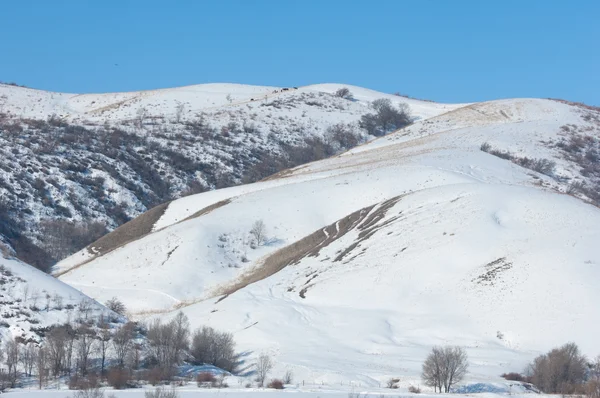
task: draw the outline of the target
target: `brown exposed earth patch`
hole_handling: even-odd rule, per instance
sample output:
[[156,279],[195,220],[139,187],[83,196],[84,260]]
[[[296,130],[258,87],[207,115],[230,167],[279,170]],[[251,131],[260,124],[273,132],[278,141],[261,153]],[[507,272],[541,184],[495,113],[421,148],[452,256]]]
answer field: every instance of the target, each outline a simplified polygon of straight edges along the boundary
[[[113,231],[105,235],[87,247],[87,251],[94,255],[94,256],[71,268],[54,275],[57,277],[63,275],[88,263],[98,257],[111,252],[132,242],[140,239],[156,231],[152,231],[154,225],[162,216],[165,212],[170,202],[166,202],[149,210],[141,215],[117,228]],[[179,223],[202,216],[231,202],[230,198],[215,203],[200,210],[181,221]]]
[[[382,203],[374,212],[376,205],[369,206],[354,212],[330,225],[316,231],[292,244],[285,247],[268,256],[260,266],[243,275],[234,283],[219,290],[216,295],[222,295],[219,302],[231,294],[251,284],[269,277],[290,265],[296,264],[306,257],[315,257],[319,255],[319,251],[356,228],[360,228],[359,242],[366,240],[380,228],[396,219],[389,220],[382,224],[377,224],[385,215],[387,211],[397,203],[400,197],[396,197]],[[346,249],[341,258],[352,249]],[[312,284],[303,289],[303,295]]]
[[232,199],[225,199],[208,206],[196,212],[190,216],[179,222],[179,223],[187,221],[207,214],[217,209],[230,203]]

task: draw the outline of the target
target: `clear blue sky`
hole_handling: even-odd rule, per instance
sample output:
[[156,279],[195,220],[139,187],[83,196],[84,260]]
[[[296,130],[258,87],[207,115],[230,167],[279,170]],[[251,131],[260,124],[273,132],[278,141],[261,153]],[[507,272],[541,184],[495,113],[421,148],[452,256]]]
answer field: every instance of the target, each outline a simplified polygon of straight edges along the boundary
[[42,89],[70,92],[101,92],[139,90],[211,82],[232,82],[263,85],[294,86],[326,82],[339,82],[447,102],[474,101],[511,97],[556,97],[600,105],[600,0],[559,1],[551,0],[403,1],[301,0],[198,0],[194,1],[60,0],[2,0],[0,4],[0,79]]

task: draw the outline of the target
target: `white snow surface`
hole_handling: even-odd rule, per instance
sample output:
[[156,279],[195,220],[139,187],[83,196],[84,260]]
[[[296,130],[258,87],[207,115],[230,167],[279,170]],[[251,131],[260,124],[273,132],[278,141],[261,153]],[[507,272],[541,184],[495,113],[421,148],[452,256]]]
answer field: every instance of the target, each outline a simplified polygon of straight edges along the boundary
[[133,119],[139,116],[140,109],[145,109],[147,117],[173,117],[177,112],[178,106],[182,107],[184,119],[193,117],[198,112],[239,108],[242,104],[257,108],[266,100],[284,99],[304,93],[333,93],[343,87],[349,88],[355,98],[353,107],[363,107],[375,99],[388,98],[395,103],[407,103],[417,118],[427,118],[457,108],[460,104],[442,104],[383,93],[355,86],[340,84],[320,84],[294,88],[290,88],[223,83],[212,83],[172,88],[132,92],[89,94],[76,94],[52,92],[9,85],[0,84],[0,110],[26,118],[45,119],[53,115],[74,122],[114,122]]
[[[297,377],[331,385],[358,380],[373,387],[395,375],[418,382],[421,363],[433,345],[448,344],[465,346],[470,359],[469,381],[497,380],[502,372],[519,371],[538,353],[573,340],[591,357],[600,353],[597,331],[600,324],[598,281],[600,277],[600,209],[566,194],[567,179],[577,174],[576,167],[558,157],[553,147],[542,143],[557,138],[561,124],[586,125],[575,107],[549,100],[513,99],[466,105],[442,114],[442,109],[423,111],[423,119],[409,127],[330,159],[302,166],[267,181],[194,195],[172,202],[156,225],[153,233],[95,259],[81,253],[56,266],[62,280],[101,301],[118,295],[139,318],[156,316],[168,318],[181,309],[195,326],[208,325],[233,332],[238,346],[252,358],[265,351],[275,357],[279,374],[292,368]],[[260,281],[247,286],[223,298],[223,290],[262,265],[268,256],[318,230],[325,236],[344,224],[335,222],[360,209],[374,205],[359,224],[314,253]],[[519,156],[554,159],[558,163],[554,179],[479,150],[484,141],[499,149],[508,148]],[[263,220],[267,227],[268,242],[252,249],[248,232],[256,220]],[[227,198],[230,202],[199,217],[183,221],[196,212]],[[318,85],[303,90],[333,90],[339,86]],[[382,207],[381,218],[368,221]],[[364,92],[351,88],[358,99]]]
[[20,261],[15,259],[6,258],[0,255],[0,321],[4,321],[0,326],[0,341],[9,336],[22,338],[26,341],[30,340],[39,341],[39,336],[34,329],[38,329],[57,324],[62,324],[74,318],[82,301],[89,304],[91,317],[103,314],[117,316],[103,306],[72,287],[43,272]]

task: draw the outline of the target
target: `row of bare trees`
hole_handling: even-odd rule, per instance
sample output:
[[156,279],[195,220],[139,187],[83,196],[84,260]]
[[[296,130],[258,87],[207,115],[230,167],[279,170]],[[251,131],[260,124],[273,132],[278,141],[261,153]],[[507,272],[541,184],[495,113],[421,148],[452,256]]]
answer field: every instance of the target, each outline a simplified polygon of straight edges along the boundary
[[[231,334],[220,332],[208,327],[201,328],[192,333],[187,316],[180,312],[168,323],[157,319],[145,326],[129,322],[122,324],[111,323],[103,315],[97,319],[79,317],[76,322],[52,326],[46,332],[42,344],[9,338],[0,345],[0,362],[4,363],[6,370],[1,376],[0,388],[15,388],[21,376],[37,376],[41,389],[49,377],[57,378],[67,376],[72,380],[84,381],[88,378],[108,377],[109,384],[122,389],[135,373],[145,371],[157,380],[171,380],[176,373],[176,367],[184,362],[199,364],[211,364],[228,371],[234,371],[236,366],[235,343]],[[124,306],[113,299],[110,306],[124,310]]]

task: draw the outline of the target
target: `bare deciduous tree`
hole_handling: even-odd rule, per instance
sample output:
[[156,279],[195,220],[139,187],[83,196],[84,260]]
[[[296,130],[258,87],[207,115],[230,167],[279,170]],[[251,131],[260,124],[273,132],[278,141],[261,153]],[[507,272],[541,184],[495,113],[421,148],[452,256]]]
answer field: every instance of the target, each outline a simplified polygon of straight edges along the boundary
[[76,332],[78,337],[76,349],[77,363],[81,376],[86,376],[89,364],[91,354],[96,342],[96,337],[94,329],[85,324],[81,324],[78,328]]
[[175,110],[175,119],[177,123],[180,123],[182,119],[183,114],[185,109],[185,105],[182,103],[178,103]]
[[135,122],[138,128],[142,128],[145,120],[147,116],[148,112],[147,112],[146,108],[142,107],[136,111],[136,117]]
[[256,220],[258,221],[255,221],[250,231],[250,234],[256,246],[260,246],[264,244],[265,243],[267,239],[266,234],[266,227],[265,223],[261,220]]
[[22,347],[20,355],[20,361],[26,376],[28,377],[32,376],[33,371],[37,358],[37,349],[33,343],[28,343]]
[[15,387],[18,380],[18,367],[20,356],[20,345],[11,336],[5,342],[4,348],[6,359],[7,374],[11,389]]
[[346,87],[344,87],[337,90],[334,95],[337,97],[349,100],[353,99],[353,96],[349,89]]
[[44,347],[40,347],[36,349],[36,361],[35,365],[37,374],[38,386],[40,390],[44,387],[47,378],[48,372],[48,357],[49,359],[48,350]]
[[211,364],[227,371],[233,372],[236,366],[235,343],[231,334],[221,332],[209,327],[204,327],[195,331],[193,337],[190,352],[194,358],[197,364]]
[[147,338],[148,340],[148,355],[155,360],[158,366],[165,372],[169,373],[174,366],[180,364],[183,359],[183,353],[189,346],[189,322],[186,316],[180,311],[171,322],[164,324],[158,319],[154,320],[148,328]]
[[528,367],[527,371],[531,377],[533,383],[545,393],[552,393],[571,394],[576,392],[586,376],[586,358],[581,353],[578,347],[575,343],[568,343],[559,348],[556,348],[545,354],[538,356],[534,360]]
[[135,327],[135,324],[131,322],[128,322],[117,330],[114,334],[112,342],[115,353],[116,360],[119,367],[123,368],[125,365],[125,361],[133,343]]
[[124,303],[116,297],[113,297],[105,302],[105,306],[112,311],[120,315],[125,315],[126,313],[126,307]]
[[44,362],[48,361],[53,376],[58,377],[66,366],[64,365],[67,349],[67,341],[69,338],[67,331],[65,327],[59,326],[51,329],[46,338],[44,345],[45,349]]
[[105,371],[106,359],[110,341],[112,336],[110,326],[106,321],[103,315],[101,315],[98,324],[99,331],[97,336],[98,342],[98,351],[100,355],[101,372],[101,376],[105,376]]
[[467,373],[468,367],[468,361],[466,352],[462,347],[454,346],[447,346],[445,347],[434,347],[424,362],[422,369],[422,378],[426,385],[433,387],[435,392],[449,392],[453,385],[461,381]]
[[260,387],[264,386],[264,383],[269,373],[273,367],[273,362],[270,356],[266,354],[261,354],[258,359],[256,366],[256,373],[257,377],[256,380],[259,384]]

